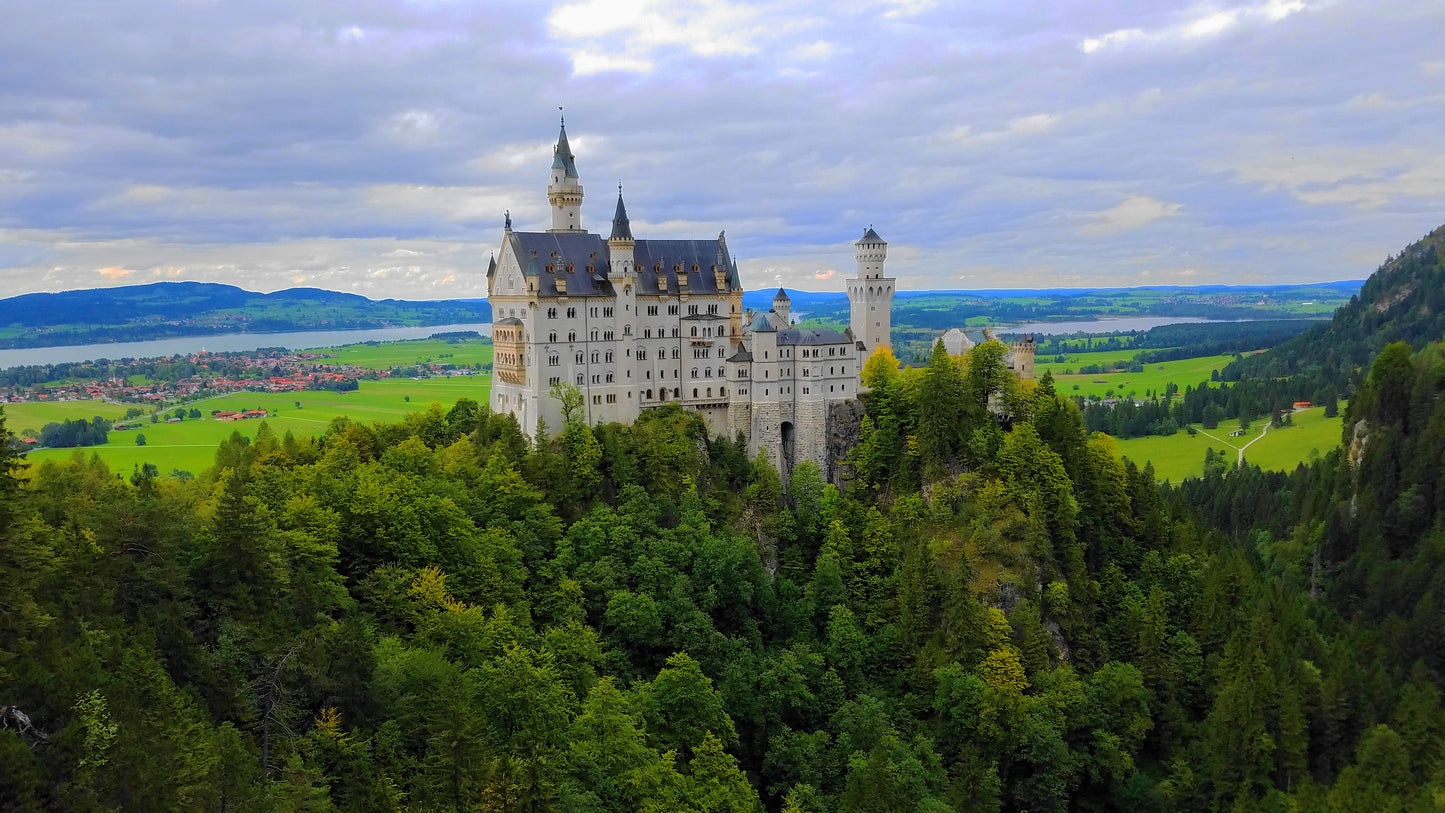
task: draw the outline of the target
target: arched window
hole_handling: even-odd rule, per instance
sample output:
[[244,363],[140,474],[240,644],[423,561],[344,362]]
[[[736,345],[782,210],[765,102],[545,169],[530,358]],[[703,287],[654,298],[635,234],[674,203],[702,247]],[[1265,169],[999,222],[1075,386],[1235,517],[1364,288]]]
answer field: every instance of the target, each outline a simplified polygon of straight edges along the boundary
[[707,388],[706,392],[706,396],[710,398],[712,397],[712,388]]
[[673,398],[680,398],[680,388],[673,388]]
[[596,342],[599,338],[599,332],[596,328],[591,331],[591,339]]
[[724,397],[727,395],[725,387],[721,387],[719,390],[719,395],[720,397]]
[[693,397],[696,398],[698,397],[698,389],[694,387],[693,392]]
[[698,375],[698,369],[696,368],[692,368],[691,373],[691,377],[696,378]]
[[576,331],[570,331],[568,335],[568,342],[576,342]]
[[696,326],[691,327],[691,335],[692,337],[696,337],[698,335],[698,331]]
[[557,342],[557,334],[555,331],[549,333],[548,342]]

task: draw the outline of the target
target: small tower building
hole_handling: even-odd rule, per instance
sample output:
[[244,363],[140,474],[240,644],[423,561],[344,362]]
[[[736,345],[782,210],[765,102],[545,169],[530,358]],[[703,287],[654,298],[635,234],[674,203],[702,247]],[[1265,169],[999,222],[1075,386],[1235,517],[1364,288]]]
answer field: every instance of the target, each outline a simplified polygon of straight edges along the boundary
[[864,354],[870,354],[880,346],[891,347],[891,303],[896,287],[896,278],[883,277],[883,268],[887,255],[887,243],[869,226],[859,240],[853,243],[858,277],[845,281],[850,302],[850,326],[853,337],[863,344]]

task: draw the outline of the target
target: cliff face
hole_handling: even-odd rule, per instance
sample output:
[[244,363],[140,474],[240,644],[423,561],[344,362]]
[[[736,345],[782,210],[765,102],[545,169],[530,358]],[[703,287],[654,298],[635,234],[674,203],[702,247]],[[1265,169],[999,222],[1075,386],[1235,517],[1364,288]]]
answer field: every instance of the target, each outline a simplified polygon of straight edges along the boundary
[[827,418],[826,452],[827,456],[827,464],[825,475],[828,481],[839,488],[843,487],[843,462],[849,453],[861,438],[861,421],[865,413],[865,408],[862,402],[856,398],[831,404]]

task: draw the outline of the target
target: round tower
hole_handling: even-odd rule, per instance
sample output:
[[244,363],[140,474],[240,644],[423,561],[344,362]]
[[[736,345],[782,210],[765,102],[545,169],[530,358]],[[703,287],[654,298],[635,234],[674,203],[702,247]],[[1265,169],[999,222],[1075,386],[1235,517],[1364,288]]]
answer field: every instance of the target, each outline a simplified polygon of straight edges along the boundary
[[782,287],[780,287],[772,300],[772,309],[780,318],[781,323],[785,327],[791,325],[790,312],[790,298]]
[[854,252],[857,265],[859,278],[876,278],[881,277],[887,254],[887,243],[870,227],[864,231],[863,237],[854,243]]
[[581,210],[583,194],[575,164],[575,157],[571,151],[565,130],[565,119],[560,127],[558,140],[554,148],[554,159],[550,173],[550,180],[547,190],[551,219],[551,231],[582,231]]
[[891,347],[891,303],[895,290],[896,279],[882,276],[887,254],[887,243],[869,226],[859,240],[854,243],[854,252],[858,268],[858,277],[845,280],[850,306],[850,328],[855,340],[864,343],[864,358],[880,346]]

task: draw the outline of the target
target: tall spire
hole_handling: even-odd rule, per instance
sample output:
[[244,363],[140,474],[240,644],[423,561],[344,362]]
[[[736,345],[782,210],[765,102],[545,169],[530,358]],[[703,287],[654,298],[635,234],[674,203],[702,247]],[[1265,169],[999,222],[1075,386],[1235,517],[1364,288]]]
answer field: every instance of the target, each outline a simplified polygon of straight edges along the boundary
[[554,159],[553,168],[564,170],[565,177],[572,178],[579,178],[574,161],[576,157],[572,154],[565,130],[565,118],[563,117],[560,124],[558,140],[554,148]]
[[612,230],[609,240],[626,240],[630,241],[634,239],[630,229],[630,224],[624,204],[622,190],[622,185],[620,181],[618,187],[619,193],[614,218],[612,222]]

